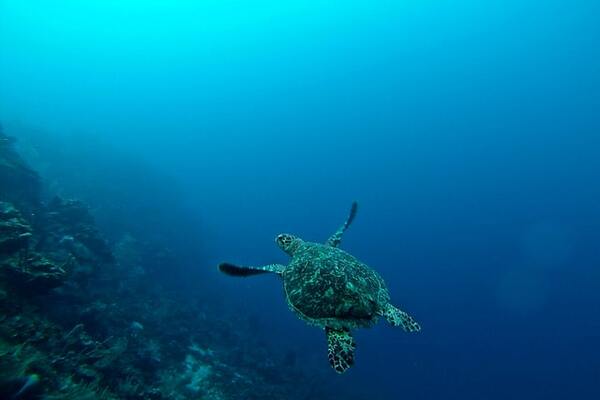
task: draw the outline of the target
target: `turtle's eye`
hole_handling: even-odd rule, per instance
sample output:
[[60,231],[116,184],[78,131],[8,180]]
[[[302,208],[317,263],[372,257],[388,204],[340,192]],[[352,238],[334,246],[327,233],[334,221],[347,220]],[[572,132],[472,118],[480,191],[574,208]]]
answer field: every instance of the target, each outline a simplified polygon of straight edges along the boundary
[[285,252],[291,255],[291,251],[293,251],[294,244],[296,239],[293,235],[287,234],[281,234],[276,237],[276,242],[279,247]]
[[284,246],[290,243],[291,241],[290,237],[289,236],[284,234],[279,234],[276,239],[277,243],[281,246]]

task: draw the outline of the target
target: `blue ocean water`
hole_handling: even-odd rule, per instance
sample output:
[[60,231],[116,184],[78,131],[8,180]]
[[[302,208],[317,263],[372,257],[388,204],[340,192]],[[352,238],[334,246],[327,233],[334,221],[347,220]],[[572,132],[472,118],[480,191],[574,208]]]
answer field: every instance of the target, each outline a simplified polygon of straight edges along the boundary
[[[90,1],[0,1],[0,121],[8,128],[31,125],[62,146],[44,167],[59,179],[64,190],[91,198],[107,227],[120,222],[107,188],[136,203],[144,232],[160,237],[164,228],[178,232],[187,270],[156,277],[172,279],[189,294],[256,321],[251,336],[261,338],[277,351],[293,353],[302,367],[328,371],[324,333],[299,321],[286,307],[280,282],[272,275],[240,280],[221,275],[215,267],[221,260],[253,265],[288,261],[273,241],[277,233],[290,232],[308,240],[323,241],[342,223],[353,200],[360,202],[357,217],[341,245],[382,274],[395,301],[422,323],[422,332],[413,336],[384,324],[357,332],[356,366],[340,377],[331,371],[331,381],[361,398],[537,399],[596,398],[600,395],[600,55],[600,3],[589,1],[327,1]],[[149,165],[162,180],[145,182],[134,173],[137,162]],[[192,212],[174,218],[166,211],[175,202],[184,202]],[[60,153],[79,154],[80,165],[60,165]],[[116,157],[132,160],[123,171],[111,167]],[[150,190],[152,200],[136,194]]]

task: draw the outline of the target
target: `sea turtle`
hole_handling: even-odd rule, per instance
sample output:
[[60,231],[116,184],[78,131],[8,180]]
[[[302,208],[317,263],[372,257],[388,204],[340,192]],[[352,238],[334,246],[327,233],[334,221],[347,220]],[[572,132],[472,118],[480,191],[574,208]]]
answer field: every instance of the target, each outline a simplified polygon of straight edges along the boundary
[[248,267],[239,266],[229,263],[220,263],[219,270],[228,275],[244,277],[265,273],[276,273],[282,277],[287,301],[291,309],[303,320],[310,324],[324,328],[327,336],[329,362],[336,372],[343,373],[354,364],[355,343],[350,330],[354,328],[369,327],[376,323],[379,316],[383,316],[392,326],[401,326],[405,331],[416,332],[420,330],[420,326],[411,316],[391,304],[387,288],[379,274],[350,254],[338,248],[344,233],[355,218],[358,203],[354,202],[347,220],[324,244],[305,241],[291,234],[281,234],[276,237],[276,244],[292,258],[288,265],[276,264]]

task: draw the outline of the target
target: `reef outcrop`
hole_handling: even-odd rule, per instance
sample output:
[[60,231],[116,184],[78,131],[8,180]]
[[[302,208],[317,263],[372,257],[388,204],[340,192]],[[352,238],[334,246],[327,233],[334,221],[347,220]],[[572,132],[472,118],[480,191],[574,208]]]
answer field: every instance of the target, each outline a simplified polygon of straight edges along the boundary
[[110,243],[97,226],[89,208],[84,202],[52,196],[47,201],[42,198],[42,180],[15,151],[14,140],[0,131],[0,399],[9,398],[18,390],[31,388],[30,398],[59,399],[155,399],[244,399],[282,399],[295,400],[334,397],[320,375],[297,367],[292,356],[274,357],[260,339],[243,333],[253,330],[252,318],[226,318],[213,305],[184,298],[164,287],[146,272],[168,267],[174,257],[170,251],[129,233]]

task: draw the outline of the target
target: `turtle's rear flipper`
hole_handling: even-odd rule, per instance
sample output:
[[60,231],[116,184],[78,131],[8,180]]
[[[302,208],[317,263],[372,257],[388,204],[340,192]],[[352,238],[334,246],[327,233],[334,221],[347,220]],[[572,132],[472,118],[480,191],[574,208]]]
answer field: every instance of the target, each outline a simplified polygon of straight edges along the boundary
[[338,247],[341,242],[342,237],[344,233],[350,225],[355,218],[358,206],[356,200],[352,205],[350,213],[347,219],[343,225],[327,240],[326,244],[333,247]]
[[391,325],[396,326],[401,326],[405,331],[410,332],[417,332],[421,330],[420,325],[407,313],[397,308],[390,304],[388,304],[382,314]]
[[280,264],[271,264],[262,266],[254,267],[243,267],[239,266],[229,263],[221,263],[218,267],[220,271],[226,274],[231,276],[244,277],[251,276],[259,274],[268,273],[274,273],[281,274],[285,268],[285,266]]
[[348,329],[344,329],[338,330],[327,327],[325,327],[328,344],[328,357],[330,364],[335,371],[340,374],[344,372],[354,364],[354,351],[356,346],[352,336]]

